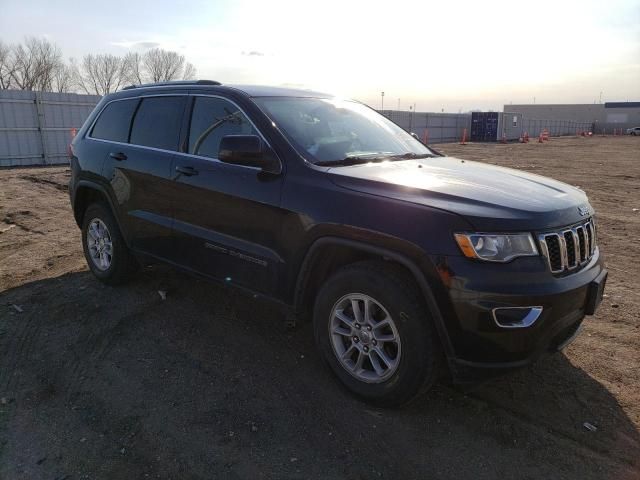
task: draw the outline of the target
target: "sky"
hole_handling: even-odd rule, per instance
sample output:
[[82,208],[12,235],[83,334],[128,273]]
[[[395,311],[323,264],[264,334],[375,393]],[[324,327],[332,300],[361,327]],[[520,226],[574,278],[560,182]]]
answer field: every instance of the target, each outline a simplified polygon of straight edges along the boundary
[[58,0],[0,0],[0,40],[6,43],[21,42],[25,36],[44,37],[58,44],[66,57],[80,58],[89,53],[125,54],[129,50],[142,51],[156,46],[182,53],[198,69],[198,78],[214,79],[229,84],[250,84],[283,85],[318,90],[360,100],[380,109],[384,90],[384,108],[407,109],[415,104],[417,110],[453,112],[486,109],[502,110],[504,103],[590,103],[602,101],[640,101],[640,0],[563,0],[527,2],[508,0],[443,1],[413,0],[316,0],[226,1],[112,0],[93,4]]

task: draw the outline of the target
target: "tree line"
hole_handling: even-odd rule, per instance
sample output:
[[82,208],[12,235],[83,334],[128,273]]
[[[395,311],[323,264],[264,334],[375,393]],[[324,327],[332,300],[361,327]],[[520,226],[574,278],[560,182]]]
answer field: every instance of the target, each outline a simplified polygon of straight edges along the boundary
[[88,54],[78,61],[71,59],[66,62],[59,47],[54,43],[42,38],[28,37],[21,44],[7,44],[0,40],[0,90],[8,89],[62,92],[78,92],[90,94],[103,95],[116,91],[126,85],[176,80],[190,80],[196,77],[196,68],[179,53],[158,48],[150,49],[144,53],[130,52],[123,56],[108,54]]

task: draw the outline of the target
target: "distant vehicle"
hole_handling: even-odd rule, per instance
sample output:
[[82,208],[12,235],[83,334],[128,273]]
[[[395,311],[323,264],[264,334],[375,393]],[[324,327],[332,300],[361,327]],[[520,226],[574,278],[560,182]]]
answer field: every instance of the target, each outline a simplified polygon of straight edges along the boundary
[[136,269],[139,259],[163,261],[183,269],[276,301],[291,316],[312,317],[317,348],[341,382],[357,395],[377,405],[400,405],[431,386],[445,372],[459,382],[475,381],[531,363],[543,353],[561,349],[576,336],[585,315],[593,315],[602,298],[607,272],[598,246],[595,214],[584,192],[576,187],[526,172],[442,156],[366,105],[304,90],[251,86],[225,86],[209,80],[137,86],[103,97],[73,141],[70,150],[71,168],[70,197],[88,265],[95,277],[108,284],[123,283]]
[[640,127],[634,127],[626,130],[626,133],[629,135],[640,135]]

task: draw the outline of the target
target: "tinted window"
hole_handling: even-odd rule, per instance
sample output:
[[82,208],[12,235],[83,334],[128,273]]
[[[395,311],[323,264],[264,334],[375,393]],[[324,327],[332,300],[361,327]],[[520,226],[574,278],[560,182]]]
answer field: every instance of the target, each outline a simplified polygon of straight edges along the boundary
[[107,105],[100,115],[92,130],[91,135],[93,137],[106,140],[121,142],[127,142],[133,114],[138,103],[138,99],[131,99],[129,100],[115,101]]
[[131,133],[130,143],[145,146],[168,150],[178,150],[179,137],[185,100],[184,95],[174,97],[156,97],[144,98],[134,117]]
[[192,115],[189,139],[189,153],[210,157],[217,158],[221,139],[226,135],[252,134],[257,135],[256,131],[243,113],[231,102],[219,98],[207,97],[196,97]]

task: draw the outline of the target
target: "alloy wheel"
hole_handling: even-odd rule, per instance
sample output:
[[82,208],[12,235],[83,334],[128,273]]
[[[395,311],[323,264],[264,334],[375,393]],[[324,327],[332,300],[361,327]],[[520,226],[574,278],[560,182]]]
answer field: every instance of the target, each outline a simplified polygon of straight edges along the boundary
[[393,319],[389,313],[380,302],[368,295],[356,293],[350,293],[338,300],[332,309],[329,321],[329,335],[334,354],[343,368],[358,380],[368,383],[380,383],[389,379],[395,372],[399,366],[401,354],[401,343],[397,328]]
[[87,230],[86,239],[90,258],[95,266],[102,271],[106,271],[111,265],[113,258],[113,246],[110,233],[104,222],[98,218],[93,218],[89,224]]

